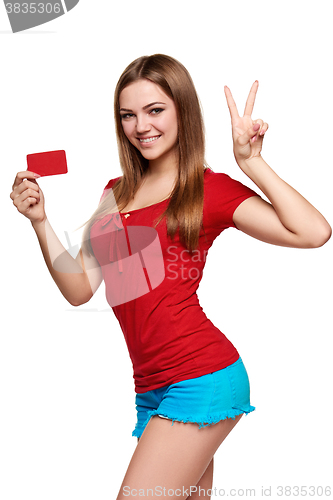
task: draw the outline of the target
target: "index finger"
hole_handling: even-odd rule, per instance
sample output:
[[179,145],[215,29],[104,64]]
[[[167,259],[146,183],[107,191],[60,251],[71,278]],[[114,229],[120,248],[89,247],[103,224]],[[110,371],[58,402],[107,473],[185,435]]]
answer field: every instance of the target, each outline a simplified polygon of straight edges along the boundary
[[18,172],[15,178],[13,186],[13,189],[23,182],[24,179],[35,179],[36,177],[40,177],[40,175],[30,171],[20,171],[22,172]]
[[232,122],[233,121],[240,117],[239,116],[236,104],[231,93],[230,89],[226,86],[224,86],[224,89],[227,101],[228,107],[230,112],[231,118]]
[[253,84],[250,90],[250,92],[248,98],[246,102],[244,113],[244,117],[246,115],[251,116],[254,106],[256,95],[258,88],[259,82],[256,80]]

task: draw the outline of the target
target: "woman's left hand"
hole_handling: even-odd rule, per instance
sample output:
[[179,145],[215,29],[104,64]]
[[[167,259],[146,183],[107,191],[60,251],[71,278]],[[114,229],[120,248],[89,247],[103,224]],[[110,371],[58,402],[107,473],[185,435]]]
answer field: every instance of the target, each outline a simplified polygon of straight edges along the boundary
[[268,124],[261,119],[253,120],[251,117],[259,84],[256,80],[252,86],[246,103],[243,117],[239,117],[238,110],[230,90],[226,85],[224,89],[231,117],[232,131],[235,158],[240,167],[241,161],[247,161],[253,158],[260,157],[264,135],[268,129]]

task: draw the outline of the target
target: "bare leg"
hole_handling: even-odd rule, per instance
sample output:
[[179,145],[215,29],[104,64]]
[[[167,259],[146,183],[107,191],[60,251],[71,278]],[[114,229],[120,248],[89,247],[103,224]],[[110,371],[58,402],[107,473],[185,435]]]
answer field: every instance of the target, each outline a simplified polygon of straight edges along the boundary
[[[207,500],[209,500],[211,497],[207,495],[208,490],[211,490],[213,485],[214,458],[212,458],[207,468],[199,481],[196,486],[197,490],[192,492],[190,496],[189,495],[187,500],[200,500],[203,496],[203,491],[207,494],[203,497]],[[200,490],[202,492],[200,497],[199,493],[200,492]],[[139,439],[138,437],[138,443],[139,441],[140,437]]]
[[[213,458],[212,458],[206,470],[199,481],[196,486],[196,491],[193,491],[189,497],[188,495],[188,500],[203,500],[201,499],[209,500],[212,496],[208,496],[207,492],[212,489],[213,481]],[[201,495],[199,494],[201,490]]]
[[190,423],[174,422],[172,427],[170,420],[165,419],[155,416],[151,418],[135,450],[126,473],[118,495],[117,500],[123,500],[133,498],[141,494],[153,498],[181,498],[185,500],[201,479],[209,465],[217,449],[240,419],[242,414],[232,419],[225,419],[214,425],[199,429],[198,424]]

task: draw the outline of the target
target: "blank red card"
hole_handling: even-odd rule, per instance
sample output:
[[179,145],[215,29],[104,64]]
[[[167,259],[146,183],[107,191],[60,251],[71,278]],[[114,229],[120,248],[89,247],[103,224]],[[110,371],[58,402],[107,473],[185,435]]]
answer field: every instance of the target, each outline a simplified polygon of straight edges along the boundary
[[67,173],[68,171],[67,167],[66,154],[64,150],[59,150],[55,151],[46,152],[31,154],[27,155],[28,170],[38,174],[41,176],[45,176],[63,174]]

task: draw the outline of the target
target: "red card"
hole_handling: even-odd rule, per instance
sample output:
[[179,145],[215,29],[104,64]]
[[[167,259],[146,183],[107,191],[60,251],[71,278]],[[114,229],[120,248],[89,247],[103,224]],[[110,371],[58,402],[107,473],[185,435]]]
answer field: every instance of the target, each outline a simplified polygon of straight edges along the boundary
[[47,176],[51,175],[64,174],[68,172],[67,166],[66,155],[65,150],[59,150],[55,151],[46,152],[31,154],[27,155],[28,170],[38,174],[42,176]]

